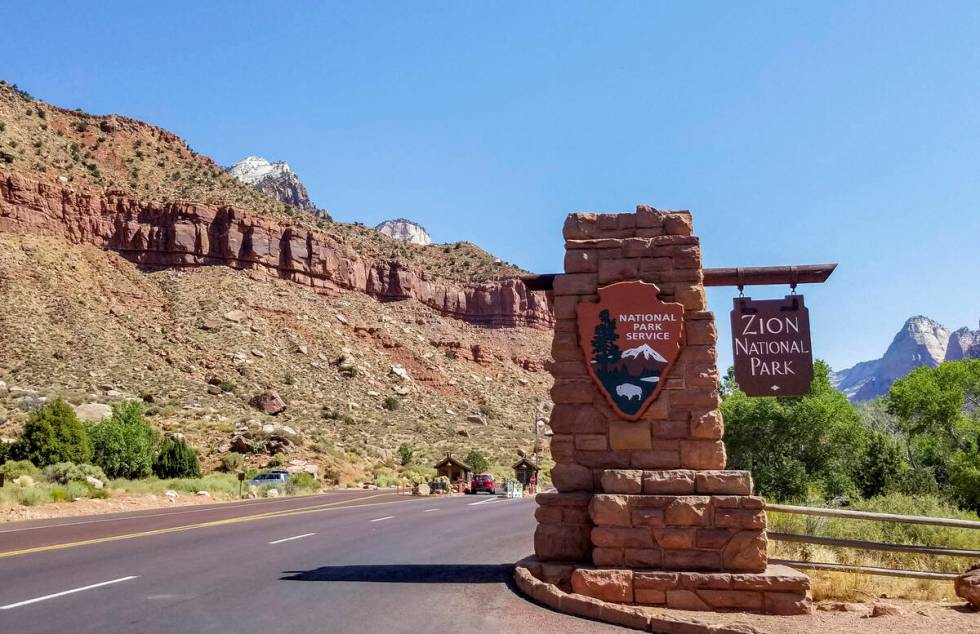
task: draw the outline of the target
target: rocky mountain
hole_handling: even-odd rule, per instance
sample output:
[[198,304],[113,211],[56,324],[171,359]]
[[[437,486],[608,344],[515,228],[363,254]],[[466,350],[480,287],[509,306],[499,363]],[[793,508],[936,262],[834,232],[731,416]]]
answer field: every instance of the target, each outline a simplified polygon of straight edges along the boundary
[[881,358],[858,363],[853,367],[832,373],[830,381],[852,401],[871,400],[886,394],[894,381],[920,366],[935,367],[945,361],[959,360],[965,358],[980,358],[980,330],[972,331],[964,327],[951,334],[942,324],[923,316],[915,316],[908,319],[893,340]]
[[[519,277],[524,273],[469,243],[424,246],[388,239],[369,227],[328,222],[261,192],[192,150],[181,138],[147,123],[115,115],[92,115],[47,105],[0,82],[0,297],[0,436],[15,436],[33,407],[59,396],[78,406],[141,398],[158,428],[186,435],[201,451],[205,464],[215,465],[239,431],[273,423],[291,428],[287,459],[319,463],[335,482],[357,483],[398,468],[394,452],[401,443],[412,444],[423,461],[447,450],[462,453],[478,447],[502,465],[532,441],[528,410],[548,401],[552,309],[547,293],[529,290]],[[243,175],[258,182],[287,174],[283,167],[253,161]],[[251,455],[248,464],[263,465],[271,456]]]
[[392,238],[413,244],[423,245],[423,246],[432,244],[432,239],[426,230],[419,224],[404,218],[400,218],[384,221],[375,227],[379,232]]
[[286,162],[270,162],[262,157],[248,156],[227,170],[228,174],[251,186],[257,191],[280,201],[309,213],[316,217],[331,220],[330,215],[327,211],[320,209],[311,201],[306,188],[299,178],[290,168]]

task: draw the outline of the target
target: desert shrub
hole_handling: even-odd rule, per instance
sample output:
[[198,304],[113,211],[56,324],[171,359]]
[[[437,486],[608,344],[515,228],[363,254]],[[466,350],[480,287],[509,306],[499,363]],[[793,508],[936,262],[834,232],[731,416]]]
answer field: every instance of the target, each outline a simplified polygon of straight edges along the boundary
[[77,465],[70,462],[63,462],[45,467],[43,471],[44,477],[51,482],[63,485],[73,481],[85,482],[86,477],[90,476],[98,479],[103,482],[109,481],[101,468],[97,466],[88,464],[83,464]]
[[11,444],[4,442],[0,442],[0,465],[4,464],[8,460],[10,452]]
[[79,498],[89,497],[91,489],[88,485],[82,482],[74,481],[70,481],[62,488],[66,493],[68,498],[72,500]]
[[475,450],[472,450],[464,457],[463,462],[469,465],[473,469],[474,473],[479,473],[486,472],[490,466],[489,461],[485,455],[479,451]]
[[385,398],[383,404],[383,408],[389,411],[394,411],[398,409],[400,404],[400,400],[394,396],[389,396]]
[[160,451],[153,465],[153,471],[159,478],[199,478],[201,474],[196,452],[181,438],[168,437],[162,444]]
[[110,477],[134,479],[146,477],[152,473],[154,452],[160,434],[145,420],[143,405],[138,401],[133,401],[113,406],[112,417],[92,427],[90,432],[93,448],[93,462],[104,470]]
[[292,494],[300,492],[317,490],[319,485],[313,475],[305,472],[299,472],[290,475],[288,480],[286,489],[288,493]]
[[62,502],[70,500],[67,490],[61,487],[54,487],[49,490],[49,495],[52,502]]
[[6,480],[10,481],[22,475],[27,475],[33,478],[37,478],[41,473],[39,469],[29,461],[25,460],[12,460],[0,465],[0,472],[4,475]]
[[222,466],[225,471],[230,473],[237,472],[244,462],[244,458],[242,454],[235,452],[230,452],[221,457]]
[[397,450],[399,458],[399,461],[402,466],[406,466],[412,463],[414,459],[415,451],[413,447],[406,443],[404,443],[399,446]]
[[399,482],[399,478],[395,472],[388,468],[380,468],[374,476],[373,484],[380,488],[385,488],[394,486]]
[[286,455],[282,453],[277,453],[271,457],[270,464],[273,466],[277,467],[285,465],[287,461]]
[[92,456],[91,441],[87,432],[70,405],[60,398],[32,412],[20,437],[11,450],[14,457],[28,460],[36,465],[41,466],[62,462],[89,463]]
[[20,504],[26,506],[34,506],[50,500],[49,490],[39,487],[29,487],[25,488],[19,488],[16,492],[17,499]]
[[490,420],[499,418],[499,412],[489,404],[481,404],[479,408],[480,413]]

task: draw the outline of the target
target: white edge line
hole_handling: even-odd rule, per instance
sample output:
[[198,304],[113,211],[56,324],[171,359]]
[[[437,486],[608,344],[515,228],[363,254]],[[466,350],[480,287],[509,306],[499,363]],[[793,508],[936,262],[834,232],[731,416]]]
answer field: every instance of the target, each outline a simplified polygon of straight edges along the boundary
[[490,498],[476,502],[468,503],[469,506],[478,505],[489,503],[496,502],[500,499],[495,497],[490,497]]
[[268,542],[269,545],[272,545],[294,540],[315,535],[317,533],[308,533]]
[[385,520],[391,519],[395,516],[387,516],[383,517],[370,520],[370,522],[377,522]]
[[438,511],[441,509],[437,508],[432,508],[430,509],[426,509],[422,512],[429,512]]
[[0,610],[7,610],[71,594],[101,587],[126,581],[138,578],[138,576],[129,576],[117,579],[94,584],[61,592],[48,595],[11,604],[0,606]]

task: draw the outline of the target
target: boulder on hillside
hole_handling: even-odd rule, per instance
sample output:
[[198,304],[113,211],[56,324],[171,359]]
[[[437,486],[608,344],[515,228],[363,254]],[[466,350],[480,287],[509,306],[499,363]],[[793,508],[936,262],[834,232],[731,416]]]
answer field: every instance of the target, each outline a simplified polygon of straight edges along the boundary
[[233,310],[224,314],[224,319],[237,323],[240,322],[246,318],[246,313],[240,310]]
[[972,566],[963,574],[957,577],[954,581],[954,589],[956,594],[970,603],[975,607],[980,609],[980,562]]
[[99,422],[111,416],[112,410],[110,406],[106,404],[96,403],[87,403],[74,407],[75,412],[79,419],[90,422]]
[[264,413],[270,415],[277,415],[286,409],[286,404],[278,394],[272,390],[267,390],[251,398],[249,402],[252,406],[260,410]]

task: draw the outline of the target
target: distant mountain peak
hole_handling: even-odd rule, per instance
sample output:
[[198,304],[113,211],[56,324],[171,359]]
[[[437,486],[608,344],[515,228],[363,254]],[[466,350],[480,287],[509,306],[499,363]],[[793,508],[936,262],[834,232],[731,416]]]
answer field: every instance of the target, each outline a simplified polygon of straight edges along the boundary
[[262,157],[252,155],[243,159],[227,170],[229,174],[260,192],[321,218],[330,219],[330,213],[318,208],[311,200],[305,186],[285,161],[271,162]]
[[395,239],[425,246],[433,243],[431,237],[424,227],[413,221],[403,218],[398,218],[387,220],[377,225],[375,229],[381,233]]
[[831,377],[832,384],[852,401],[871,400],[887,393],[892,383],[917,367],[935,367],[945,361],[952,361],[968,358],[980,358],[980,330],[972,331],[967,328],[962,328],[952,333],[941,323],[922,315],[916,315],[907,319],[880,359],[861,362],[850,368],[834,372]]
[[253,186],[268,177],[279,177],[291,173],[288,163],[282,161],[278,162],[270,162],[265,158],[253,155],[241,160],[229,169],[228,173],[238,179],[248,184]]

